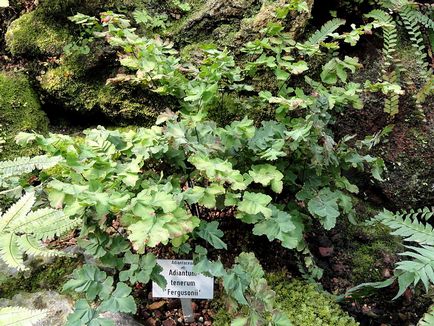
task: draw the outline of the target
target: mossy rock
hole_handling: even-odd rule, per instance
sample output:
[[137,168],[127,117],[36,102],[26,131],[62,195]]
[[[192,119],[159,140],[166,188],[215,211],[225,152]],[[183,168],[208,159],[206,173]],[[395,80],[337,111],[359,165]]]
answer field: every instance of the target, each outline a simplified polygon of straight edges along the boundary
[[[252,14],[252,10],[259,8],[259,1],[255,0],[210,0],[206,1],[198,1],[193,5],[193,9],[190,13],[169,29],[168,34],[173,37],[178,43],[183,44],[195,42],[199,40],[203,41],[212,39],[211,35],[215,29],[222,25],[230,24],[235,30],[239,28],[241,19]],[[216,41],[219,42],[218,38]]]
[[[35,309],[42,309],[46,311],[46,315],[42,319],[35,323],[32,323],[33,326],[56,326],[65,325],[67,321],[67,317],[73,310],[73,301],[69,298],[54,291],[40,291],[36,293],[19,293],[10,299],[0,298],[0,307],[17,306],[34,310]],[[15,322],[14,325],[18,325]],[[21,323],[20,325],[25,325]]]
[[48,290],[61,291],[63,285],[68,279],[68,278],[81,262],[76,258],[72,258],[58,257],[51,261],[45,262],[41,262],[36,260],[31,263],[31,272],[20,272],[15,275],[10,275],[0,271],[0,297],[8,299],[21,292],[36,292],[42,290]]
[[[297,279],[290,280],[282,273],[277,273],[267,275],[268,283],[276,294],[276,305],[289,319],[293,326],[315,326],[319,325],[326,326],[355,326],[360,325],[356,321],[345,312],[341,308],[335,301],[333,296],[326,292],[318,290],[316,286]],[[222,307],[217,312],[214,318],[213,325],[218,326],[229,326],[232,319],[228,314],[226,308]]]
[[101,11],[113,10],[133,10],[136,8],[142,8],[149,5],[149,0],[91,0],[87,1],[79,0],[40,0],[37,9],[43,12],[44,16],[55,20],[63,20],[72,15],[78,12],[85,14],[94,15]]
[[39,10],[36,10],[31,12],[24,14],[11,23],[6,33],[6,43],[9,50],[13,55],[21,55],[30,56],[47,55],[52,56],[61,54],[65,45],[71,41],[71,36],[68,30],[63,26],[46,20]]
[[135,124],[146,125],[153,123],[157,116],[167,108],[173,105],[170,97],[163,97],[149,91],[138,86],[126,84],[114,85],[107,85],[105,76],[94,77],[95,79],[89,79],[87,73],[84,73],[77,68],[72,68],[66,65],[61,66],[49,69],[45,74],[41,76],[40,85],[43,92],[42,94],[46,102],[57,103],[61,103],[65,109],[72,111],[79,111],[84,114],[89,113],[93,113],[100,114],[118,124],[123,122],[128,123],[134,122]]
[[16,156],[21,155],[32,154],[28,150],[24,151],[15,144],[14,138],[17,133],[23,131],[36,131],[44,133],[48,128],[48,120],[45,114],[41,109],[41,104],[37,95],[31,86],[27,76],[21,73],[0,72],[0,115],[1,129],[5,143],[3,146],[3,150],[0,154],[0,159],[10,159]]
[[382,239],[365,244],[361,244],[359,248],[352,253],[352,271],[351,276],[353,284],[358,284],[368,282],[374,282],[383,281],[385,277],[383,272],[387,265],[393,265],[397,252],[401,248],[401,244],[397,241],[389,241]]

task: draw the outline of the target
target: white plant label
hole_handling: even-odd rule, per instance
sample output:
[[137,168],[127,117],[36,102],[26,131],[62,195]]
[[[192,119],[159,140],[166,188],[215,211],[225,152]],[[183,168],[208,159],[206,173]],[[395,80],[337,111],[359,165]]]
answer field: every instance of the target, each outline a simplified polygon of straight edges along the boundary
[[193,260],[166,260],[160,259],[156,262],[161,266],[163,270],[161,274],[167,280],[167,285],[165,289],[161,288],[154,281],[152,284],[152,292],[154,298],[171,298],[206,299],[213,299],[214,285],[214,279],[192,271],[193,265]]

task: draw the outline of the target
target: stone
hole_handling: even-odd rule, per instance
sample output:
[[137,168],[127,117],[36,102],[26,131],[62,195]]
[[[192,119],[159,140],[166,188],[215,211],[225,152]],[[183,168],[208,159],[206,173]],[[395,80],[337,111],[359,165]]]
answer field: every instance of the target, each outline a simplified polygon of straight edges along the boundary
[[176,326],[176,321],[175,321],[172,319],[167,319],[163,321],[162,325],[165,326]]
[[73,311],[73,303],[71,299],[54,291],[41,291],[34,293],[20,293],[16,295],[11,299],[0,299],[0,307],[14,306],[18,306],[31,309],[47,309],[48,312],[46,317],[32,326],[57,326],[66,324],[67,316]]
[[148,326],[153,326],[157,325],[157,322],[155,318],[151,317],[149,318],[145,321],[145,325]]
[[149,305],[148,308],[151,310],[156,310],[162,308],[166,303],[166,301],[158,301],[156,302],[155,302]]
[[103,317],[111,320],[114,321],[115,325],[118,326],[142,326],[142,324],[138,323],[132,316],[124,313],[118,313],[106,312],[100,315]]

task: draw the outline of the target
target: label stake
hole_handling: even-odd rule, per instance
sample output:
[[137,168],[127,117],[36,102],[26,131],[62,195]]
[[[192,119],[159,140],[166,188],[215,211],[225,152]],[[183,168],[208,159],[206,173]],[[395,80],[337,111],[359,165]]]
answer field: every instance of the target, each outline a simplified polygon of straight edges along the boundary
[[182,298],[184,299],[179,299],[181,300],[181,304],[184,317],[184,321],[189,323],[194,322],[194,316],[192,306],[192,300],[187,298]]

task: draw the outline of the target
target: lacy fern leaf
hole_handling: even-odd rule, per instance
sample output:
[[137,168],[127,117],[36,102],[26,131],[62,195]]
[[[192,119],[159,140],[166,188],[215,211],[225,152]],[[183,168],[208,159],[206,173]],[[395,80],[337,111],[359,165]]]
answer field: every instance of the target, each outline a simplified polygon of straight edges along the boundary
[[20,233],[31,234],[38,239],[47,240],[63,234],[77,227],[81,223],[81,219],[72,219],[61,211],[48,208],[44,208],[28,214],[25,219],[18,220],[18,221],[11,224],[11,228],[13,228]]
[[[392,16],[383,10],[376,9],[365,15],[365,17],[374,19],[374,26],[382,27],[384,40],[383,49],[384,63],[382,71],[383,76],[383,80],[393,84],[399,85],[401,73],[405,70],[401,62],[395,56],[398,40],[396,24],[394,21]],[[399,111],[399,94],[391,92],[386,95],[384,107],[385,112],[392,116],[396,115]]]
[[60,162],[61,158],[56,156],[50,157],[43,155],[42,156],[28,157],[19,157],[13,160],[4,161],[0,162],[0,179],[9,177],[16,176],[33,171],[35,169],[45,169],[50,168],[54,166]]
[[381,213],[377,215],[375,219],[393,230],[391,234],[403,237],[405,241],[411,241],[427,245],[434,245],[434,231],[432,226],[428,223],[424,224],[417,219],[417,217],[421,217],[426,220],[434,214],[426,208],[418,211],[412,211],[399,214],[394,214],[386,209]]
[[399,290],[395,298],[396,298],[403,294],[407,287],[413,284],[415,287],[420,281],[424,286],[426,291],[428,291],[429,285],[434,283],[434,247],[430,246],[423,246],[419,247],[407,246],[407,248],[411,250],[400,254],[401,255],[413,258],[413,260],[406,260],[398,262],[396,265],[395,273],[398,277]]
[[417,326],[430,326],[434,325],[434,306],[431,306],[418,323]]
[[415,51],[415,55],[416,61],[420,68],[421,72],[427,80],[432,73],[429,68],[427,55],[425,51],[424,40],[419,26],[419,22],[414,13],[414,9],[408,5],[400,9],[399,14],[409,35],[412,42],[411,44]]
[[5,326],[29,326],[33,325],[38,322],[42,319],[46,317],[48,311],[44,310],[33,310],[21,307],[5,307],[0,309],[0,325]]
[[395,298],[401,296],[410,285],[416,286],[421,281],[427,291],[430,284],[434,284],[434,236],[433,227],[427,222],[425,225],[420,220],[428,221],[434,214],[432,209],[425,208],[421,209],[400,212],[395,214],[386,210],[377,215],[374,219],[389,227],[393,230],[392,234],[400,236],[406,241],[416,243],[420,245],[419,247],[413,246],[406,246],[409,250],[402,253],[400,255],[413,258],[411,260],[404,260],[397,263],[396,265],[394,278],[398,279],[399,290]]
[[65,253],[55,250],[51,250],[42,245],[40,239],[51,239],[64,233],[76,227],[81,220],[71,220],[61,211],[48,208],[38,210],[31,212],[31,209],[35,202],[35,194],[32,192],[25,195],[6,212],[0,216],[0,258],[10,267],[22,270],[26,269],[23,259],[23,254],[34,256],[61,256]]
[[317,45],[319,44],[325,40],[335,31],[341,26],[345,24],[346,22],[345,20],[337,18],[336,18],[329,21],[322,26],[320,30],[318,30],[308,39],[306,43],[313,45]]
[[10,233],[0,235],[0,257],[6,265],[10,267],[15,268],[19,270],[26,270],[26,266],[24,264],[23,253],[18,246],[16,241],[17,237],[14,233]]

